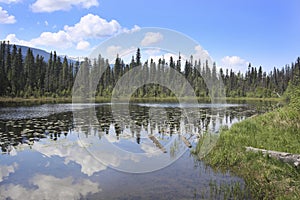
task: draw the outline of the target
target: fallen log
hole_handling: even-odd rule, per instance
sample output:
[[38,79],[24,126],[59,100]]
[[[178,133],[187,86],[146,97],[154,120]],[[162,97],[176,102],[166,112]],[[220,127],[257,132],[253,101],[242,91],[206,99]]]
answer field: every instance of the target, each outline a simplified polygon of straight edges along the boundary
[[181,138],[187,147],[190,148],[192,147],[191,143],[183,136],[181,134]]
[[270,150],[262,149],[251,147],[246,147],[246,151],[258,152],[262,152],[262,154],[266,155],[270,155],[268,156],[275,158],[284,162],[293,164],[296,168],[300,167],[300,154],[293,154],[285,152],[274,151]]
[[158,148],[162,150],[163,153],[167,153],[167,152],[163,145],[157,140],[155,136],[151,135],[149,135],[149,137],[152,141]]

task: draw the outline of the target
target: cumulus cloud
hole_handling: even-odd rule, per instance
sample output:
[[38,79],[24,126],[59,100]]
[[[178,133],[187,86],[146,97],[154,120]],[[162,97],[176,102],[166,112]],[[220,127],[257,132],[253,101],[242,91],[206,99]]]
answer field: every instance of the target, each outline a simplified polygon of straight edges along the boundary
[[64,31],[71,36],[73,40],[80,40],[83,38],[98,38],[110,36],[121,31],[121,27],[119,23],[115,20],[108,21],[104,19],[99,17],[98,15],[88,14],[81,18],[80,22],[78,23],[73,26],[66,26],[64,27]]
[[81,50],[87,50],[89,48],[90,44],[89,42],[85,41],[81,41],[77,44],[76,49]]
[[225,68],[229,68],[234,70],[235,71],[240,71],[244,72],[246,70],[249,63],[248,61],[247,63],[247,61],[243,59],[238,56],[226,56],[221,59],[222,66]]
[[4,40],[6,41],[10,41],[10,43],[15,44],[17,44],[25,46],[34,47],[34,45],[30,42],[23,40],[18,39],[15,34],[9,34],[9,36],[8,34]]
[[172,57],[174,62],[176,62],[178,59],[178,55],[176,55],[172,53],[162,53],[159,55],[149,55],[148,57],[149,63],[151,59],[157,64],[158,64],[159,59],[165,59],[165,62],[169,64],[170,58],[171,57]]
[[70,10],[73,6],[83,7],[81,8],[89,9],[89,8],[94,6],[98,6],[99,4],[98,0],[55,0],[57,1],[49,0],[38,0],[30,6],[33,12],[47,12],[62,11],[66,11]]
[[[164,58],[166,63],[169,63],[171,55],[175,62],[179,59],[179,55],[162,50],[159,48],[151,48],[145,47],[147,48],[140,48],[142,56],[142,62],[144,62],[148,60],[149,63],[151,59],[157,64],[159,60]],[[115,60],[117,53],[121,59],[127,63],[131,62],[132,57],[133,55],[134,57],[138,47],[134,46],[133,46],[126,48],[123,47],[118,45],[112,45],[107,47],[104,56],[110,60]],[[182,62],[185,62],[186,58],[186,56],[182,54],[181,53],[181,58]]]
[[195,53],[193,54],[194,60],[198,60],[199,59],[202,61],[200,62],[205,62],[206,60],[210,63],[208,64],[211,65],[211,61],[212,62],[209,55],[208,51],[204,49],[199,45],[196,45],[194,49]]
[[123,32],[128,33],[133,33],[138,31],[142,28],[138,27],[140,26],[134,25],[135,26],[131,29],[124,28],[123,31]]
[[120,54],[122,50],[122,47],[121,46],[113,45],[108,47],[107,46],[106,52],[108,55],[115,56],[118,54]]
[[38,174],[28,181],[37,187],[31,188],[26,188],[21,185],[10,184],[1,186],[0,189],[0,197],[4,199],[79,199],[85,196],[90,193],[96,193],[100,191],[99,184],[91,181],[87,179],[83,179],[78,181],[71,177],[62,178],[58,178],[53,176],[47,175]]
[[0,24],[12,24],[16,23],[16,21],[15,16],[7,14],[9,13],[1,7],[0,8]]
[[109,59],[110,60],[115,60],[117,54],[118,54],[120,58],[124,60],[126,62],[130,62],[132,57],[132,55],[134,55],[138,47],[134,46],[128,47],[124,47],[117,45],[113,45],[106,47],[105,54],[103,54],[105,58]]
[[60,31],[55,33],[49,32],[44,32],[37,38],[31,40],[31,43],[35,45],[48,46],[52,46],[64,49],[72,46],[72,39],[70,35],[64,31]]
[[[81,17],[81,19],[76,23],[72,25],[65,25],[63,29],[52,32],[43,32],[37,37],[30,40],[23,40],[17,37],[16,34],[8,34],[4,40],[9,41],[14,44],[17,44],[31,47],[40,48],[60,50],[73,49],[79,50],[81,51],[90,49],[92,44],[91,41],[104,38],[115,35],[119,33],[125,33],[129,34],[140,30],[140,27],[136,25],[130,29],[124,28],[115,20],[111,20],[109,21],[100,17],[100,16],[92,14],[88,14]],[[107,53],[113,55],[114,59],[117,53],[121,55],[131,53],[132,48],[128,49],[122,49],[114,47],[107,48]],[[49,26],[48,21],[44,21],[45,26]],[[134,47],[135,52],[137,47]],[[56,26],[52,27],[56,29]],[[3,19],[1,17],[0,21]]]
[[30,41],[19,40],[15,34],[9,34],[5,40],[9,40],[12,43],[34,47],[40,46],[51,47],[57,48],[64,49],[70,48],[75,46],[79,50],[84,50],[89,48],[90,44],[85,40],[90,39],[96,39],[105,37],[110,36],[122,31],[120,24],[115,20],[108,21],[96,15],[90,14],[86,14],[88,15],[83,16],[80,21],[73,26],[66,25],[63,30],[59,30],[58,32],[44,32],[38,37],[30,40]]
[[222,58],[222,62],[225,64],[229,65],[230,66],[245,64],[246,62],[245,60],[237,56],[224,56],[226,57]]
[[147,46],[155,44],[163,40],[163,35],[161,33],[157,32],[147,32],[145,35],[145,36],[141,42],[142,47],[143,46]]

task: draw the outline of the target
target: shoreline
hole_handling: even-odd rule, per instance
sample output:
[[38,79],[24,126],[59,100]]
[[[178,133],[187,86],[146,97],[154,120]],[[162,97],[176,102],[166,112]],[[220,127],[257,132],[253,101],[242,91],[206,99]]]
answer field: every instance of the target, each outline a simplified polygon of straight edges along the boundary
[[[73,101],[72,97],[59,97],[55,98],[51,97],[37,97],[39,98],[32,97],[28,98],[14,97],[0,97],[0,103],[16,103],[29,102],[50,103],[72,103]],[[147,97],[143,98],[139,98],[121,99],[117,99],[121,101],[144,102],[178,102],[178,98],[174,97],[166,97],[160,98],[150,97]],[[244,97],[227,97],[224,99],[216,99],[216,101],[226,101],[224,102],[231,101],[262,101],[269,102],[267,101],[276,102],[281,102],[283,98],[264,98]],[[95,97],[95,99],[90,99],[86,100],[86,102],[90,102],[101,103],[111,102],[111,98],[107,97]],[[207,97],[200,97],[195,99],[195,98],[184,97],[182,100],[187,101],[209,102],[211,102],[211,99]],[[78,101],[81,102],[83,101]]]
[[[276,151],[287,152],[293,154],[300,154],[300,148],[299,144],[300,138],[300,131],[299,126],[300,116],[300,112],[288,106],[286,106],[267,113],[255,116],[235,124],[230,128],[225,128],[221,131],[216,145],[208,155],[202,159],[207,164],[215,170],[223,172],[230,171],[231,173],[244,179],[246,183],[247,188],[251,193],[254,199],[300,199],[300,169],[290,164],[285,163],[277,159],[259,152],[251,152],[246,150],[246,146],[252,146],[256,148],[265,149],[269,151]],[[195,154],[201,159],[200,154],[201,144],[199,143],[195,150]]]

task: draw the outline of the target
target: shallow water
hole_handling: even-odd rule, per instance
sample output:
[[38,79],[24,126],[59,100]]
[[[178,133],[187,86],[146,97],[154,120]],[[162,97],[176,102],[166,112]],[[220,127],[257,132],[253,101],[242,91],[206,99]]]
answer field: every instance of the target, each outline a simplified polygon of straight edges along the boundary
[[[0,163],[0,199],[186,199],[201,198],[208,199],[211,195],[211,183],[232,185],[239,183],[243,188],[243,180],[228,173],[224,174],[215,172],[201,161],[197,160],[190,152],[206,132],[216,137],[221,126],[229,126],[252,115],[257,112],[245,104],[185,104],[181,105],[173,103],[156,104],[142,103],[133,103],[128,106],[123,104],[115,105],[102,103],[104,104],[48,104],[33,106],[4,107],[0,108],[0,144],[1,148]],[[154,137],[163,147],[165,151],[152,141],[150,136]],[[193,146],[188,149],[183,137]]]

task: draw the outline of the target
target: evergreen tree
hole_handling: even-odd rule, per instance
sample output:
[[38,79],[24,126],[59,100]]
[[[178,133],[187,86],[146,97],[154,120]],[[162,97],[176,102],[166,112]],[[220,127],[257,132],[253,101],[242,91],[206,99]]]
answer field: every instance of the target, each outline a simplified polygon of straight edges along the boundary
[[138,47],[136,54],[136,65],[139,66],[141,65],[141,55],[140,50]]
[[32,91],[33,90],[36,77],[36,70],[34,64],[34,57],[32,52],[30,48],[28,48],[24,63],[25,86],[26,94],[27,97],[32,95],[33,94]]

